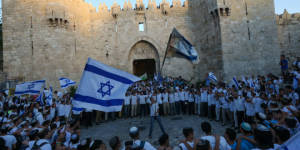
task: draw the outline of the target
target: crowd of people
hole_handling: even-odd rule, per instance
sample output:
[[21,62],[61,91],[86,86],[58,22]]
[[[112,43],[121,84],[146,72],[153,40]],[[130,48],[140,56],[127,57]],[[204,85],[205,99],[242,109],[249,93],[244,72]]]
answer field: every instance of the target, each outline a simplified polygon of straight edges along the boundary
[[[98,124],[111,119],[123,118],[144,117],[151,116],[151,122],[149,134],[149,138],[151,138],[153,121],[157,120],[162,131],[162,136],[158,139],[160,147],[155,147],[148,142],[140,139],[139,133],[139,129],[135,127],[130,128],[129,135],[132,140],[124,142],[117,136],[111,138],[108,145],[114,150],[153,150],[157,149],[162,150],[169,150],[173,149],[180,150],[219,150],[279,149],[281,145],[298,133],[299,130],[300,108],[299,94],[300,90],[300,59],[293,64],[293,70],[286,70],[287,63],[283,57],[280,63],[283,75],[278,77],[274,75],[245,77],[228,83],[212,81],[208,75],[204,82],[197,84],[191,84],[180,77],[176,78],[168,77],[161,80],[158,76],[154,79],[137,82],[129,88],[125,98],[122,111],[117,113],[106,113],[98,111],[86,110],[82,112],[72,108],[72,99],[69,93],[54,92],[54,97],[51,105],[45,103],[37,102],[34,96],[28,96],[15,97],[2,93],[0,99],[0,150],[61,150],[68,149],[91,150],[106,150],[107,148],[103,141],[89,138],[85,139],[80,139],[80,126],[90,127],[94,123]],[[188,127],[181,130],[184,137],[179,145],[169,145],[169,137],[162,124],[159,116],[174,116],[176,115],[194,115],[202,117],[207,117],[212,121],[217,121],[222,123],[222,125],[231,125],[231,128],[227,128],[223,135],[218,135],[213,132],[210,122],[202,122],[200,127],[206,135],[199,137],[194,137],[194,129]],[[285,80],[291,80],[293,84],[290,84]]]

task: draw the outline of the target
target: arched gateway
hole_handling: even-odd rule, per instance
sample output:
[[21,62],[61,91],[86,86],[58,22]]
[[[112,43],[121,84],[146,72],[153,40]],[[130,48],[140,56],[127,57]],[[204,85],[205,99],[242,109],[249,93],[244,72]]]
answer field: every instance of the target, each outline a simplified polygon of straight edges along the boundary
[[131,63],[132,73],[136,75],[136,76],[140,76],[147,72],[148,76],[152,76],[155,74],[154,73],[158,72],[160,67],[159,56],[157,49],[151,43],[147,41],[142,40],[140,41],[139,41],[135,44],[132,47],[129,54],[129,62]]

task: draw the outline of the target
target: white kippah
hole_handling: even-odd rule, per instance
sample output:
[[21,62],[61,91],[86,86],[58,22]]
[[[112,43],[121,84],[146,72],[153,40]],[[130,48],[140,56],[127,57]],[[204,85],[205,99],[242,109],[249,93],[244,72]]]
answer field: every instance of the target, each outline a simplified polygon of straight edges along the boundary
[[131,127],[129,131],[130,133],[134,133],[138,132],[138,128],[136,127]]

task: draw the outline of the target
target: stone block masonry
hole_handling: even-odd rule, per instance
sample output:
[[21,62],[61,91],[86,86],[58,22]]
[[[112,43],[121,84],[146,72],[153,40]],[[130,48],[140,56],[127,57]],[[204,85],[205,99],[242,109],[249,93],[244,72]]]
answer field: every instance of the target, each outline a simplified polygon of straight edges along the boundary
[[155,72],[159,71],[162,63],[170,33],[174,27],[190,41],[196,48],[200,56],[200,63],[196,66],[184,59],[178,58],[167,58],[162,74],[166,76],[181,76],[186,79],[194,82],[204,79],[206,72],[214,72],[219,79],[230,79],[233,75],[262,74],[270,72],[279,73],[278,63],[280,52],[277,35],[279,30],[277,26],[273,0],[247,0],[243,2],[239,0],[186,0],[183,5],[177,0],[173,0],[171,4],[165,0],[156,5],[155,1],[149,0],[148,9],[141,0],[134,6],[129,2],[125,1],[122,9],[116,2],[110,9],[104,4],[100,4],[98,11],[91,5],[81,0],[3,0],[3,70],[10,79],[20,78],[26,81],[31,80],[46,79],[50,85],[59,88],[58,78],[64,76],[79,81],[84,66],[88,57],[92,58],[117,68],[133,73],[137,69],[134,63],[135,60],[151,59],[155,61]]

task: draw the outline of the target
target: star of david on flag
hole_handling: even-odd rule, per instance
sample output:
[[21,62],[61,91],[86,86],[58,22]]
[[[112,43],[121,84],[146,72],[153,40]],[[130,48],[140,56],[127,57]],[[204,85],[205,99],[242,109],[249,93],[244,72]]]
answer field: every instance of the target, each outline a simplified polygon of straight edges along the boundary
[[103,98],[105,95],[111,96],[109,95],[111,95],[111,91],[114,87],[110,84],[110,81],[107,81],[107,83],[100,83],[100,87],[98,91],[96,91],[102,95]]
[[59,79],[60,85],[62,89],[63,89],[76,84],[76,82],[71,80],[72,79],[64,78],[66,77],[62,77],[60,78]]
[[105,112],[117,112],[121,111],[123,103],[125,98],[125,94],[130,85],[137,81],[142,80],[140,78],[128,73],[109,66],[101,63],[89,58],[87,63],[84,69],[82,76],[73,101],[73,108],[83,108],[102,111]]

